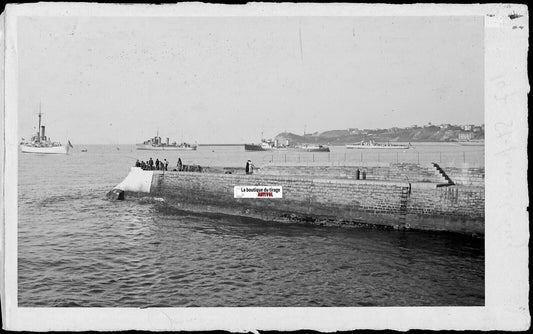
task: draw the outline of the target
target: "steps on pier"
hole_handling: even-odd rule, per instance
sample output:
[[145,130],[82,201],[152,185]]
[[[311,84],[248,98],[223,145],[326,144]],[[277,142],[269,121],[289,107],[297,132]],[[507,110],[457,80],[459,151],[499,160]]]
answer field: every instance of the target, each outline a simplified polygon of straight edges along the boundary
[[454,185],[455,183],[453,181],[440,166],[436,163],[432,162],[432,164],[435,169],[440,176],[441,176],[444,183],[439,186],[441,186]]

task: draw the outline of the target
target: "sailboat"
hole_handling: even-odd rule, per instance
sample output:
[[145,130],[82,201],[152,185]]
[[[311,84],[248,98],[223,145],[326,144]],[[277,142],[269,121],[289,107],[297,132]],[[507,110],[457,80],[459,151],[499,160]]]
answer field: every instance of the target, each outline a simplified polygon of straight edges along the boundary
[[70,148],[74,148],[69,140],[67,145],[63,145],[59,142],[55,142],[45,135],[45,126],[41,125],[41,121],[42,115],[41,110],[39,110],[38,119],[39,117],[39,125],[38,132],[32,136],[30,140],[28,141],[23,138],[20,144],[22,153],[27,153],[54,154],[68,154]]

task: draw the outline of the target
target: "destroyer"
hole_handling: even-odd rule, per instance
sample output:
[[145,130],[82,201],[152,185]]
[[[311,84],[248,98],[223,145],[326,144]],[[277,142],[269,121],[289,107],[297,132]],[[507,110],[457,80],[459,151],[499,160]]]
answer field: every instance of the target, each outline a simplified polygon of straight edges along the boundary
[[197,149],[197,145],[190,144],[185,142],[179,143],[174,142],[170,143],[168,137],[166,138],[166,142],[162,142],[161,138],[157,134],[156,136],[140,144],[136,144],[136,150],[171,150],[190,151],[194,151]]

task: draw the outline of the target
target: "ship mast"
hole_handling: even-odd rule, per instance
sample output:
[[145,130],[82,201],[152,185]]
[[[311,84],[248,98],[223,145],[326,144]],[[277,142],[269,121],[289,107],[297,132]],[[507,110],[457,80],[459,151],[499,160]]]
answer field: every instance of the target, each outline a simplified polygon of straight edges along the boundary
[[42,141],[41,140],[41,114],[42,116],[41,109],[41,103],[40,101],[39,108],[39,112],[38,116],[39,118],[38,135],[38,142]]

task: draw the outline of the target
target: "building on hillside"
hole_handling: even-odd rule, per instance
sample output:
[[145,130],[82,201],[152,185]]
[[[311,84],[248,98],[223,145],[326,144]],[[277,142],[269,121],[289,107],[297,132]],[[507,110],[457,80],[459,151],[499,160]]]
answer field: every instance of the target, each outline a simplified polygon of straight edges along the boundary
[[472,140],[473,136],[473,133],[471,132],[460,132],[458,136],[459,140],[463,141],[467,141]]

